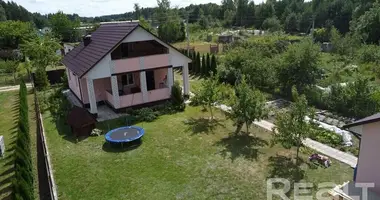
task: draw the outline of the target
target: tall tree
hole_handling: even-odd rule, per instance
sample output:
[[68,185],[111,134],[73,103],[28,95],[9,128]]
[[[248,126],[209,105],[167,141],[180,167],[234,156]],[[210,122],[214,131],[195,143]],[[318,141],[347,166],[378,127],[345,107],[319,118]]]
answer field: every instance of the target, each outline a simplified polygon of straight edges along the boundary
[[201,72],[202,76],[205,76],[206,75],[207,67],[206,58],[204,54],[202,56],[201,64],[202,62],[201,68]]
[[211,54],[207,53],[206,60],[206,74],[204,75],[209,76],[210,75],[211,65],[210,55]]
[[296,86],[297,90],[303,92],[306,86],[314,85],[320,77],[319,61],[320,59],[320,48],[318,45],[314,44],[312,40],[307,39],[299,43],[290,45],[288,49],[283,56],[282,63],[279,67],[277,71],[279,81],[283,88],[283,90],[286,94],[290,94],[291,87]]
[[6,21],[7,20],[6,15],[5,9],[0,5],[0,21]]
[[243,76],[239,84],[235,85],[235,95],[232,100],[233,104],[231,109],[231,113],[227,114],[229,118],[233,120],[237,128],[235,132],[236,134],[240,133],[241,127],[242,129],[244,122],[246,125],[246,133],[249,134],[249,128],[254,121],[263,119],[267,116],[268,112],[265,106],[265,96],[258,90],[254,89],[249,85],[248,85],[246,81],[245,76]]
[[134,3],[134,7],[135,19],[140,19],[141,15],[141,9],[138,3]]
[[294,33],[298,32],[300,27],[300,23],[299,16],[295,13],[291,13],[286,17],[285,24],[284,28],[287,33]]
[[274,128],[274,132],[272,140],[272,144],[280,143],[283,147],[289,149],[294,146],[297,148],[296,155],[296,164],[299,165],[299,150],[302,145],[302,141],[306,138],[311,131],[311,126],[305,119],[306,115],[312,117],[314,112],[313,109],[309,108],[308,103],[304,95],[299,96],[297,91],[294,86],[292,91],[294,103],[291,104],[289,111],[277,113],[276,116],[276,127]]
[[216,59],[214,54],[213,53],[211,60],[211,70],[213,73],[215,75],[217,71],[217,64]]
[[237,0],[236,13],[236,25],[241,26],[243,26],[247,24],[248,5],[248,0]]
[[51,25],[54,36],[65,42],[74,42],[78,40],[79,38],[79,33],[77,28],[79,27],[80,23],[79,19],[78,18],[73,21],[69,19],[68,15],[64,14],[62,11],[58,11],[58,12],[54,14],[49,18],[50,24]]

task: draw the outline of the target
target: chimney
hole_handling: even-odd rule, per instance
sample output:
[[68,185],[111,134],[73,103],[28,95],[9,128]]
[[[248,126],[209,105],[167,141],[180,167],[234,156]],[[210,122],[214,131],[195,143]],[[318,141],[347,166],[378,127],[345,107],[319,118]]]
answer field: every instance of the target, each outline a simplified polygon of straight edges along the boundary
[[91,35],[87,35],[83,37],[84,46],[88,46],[91,42]]

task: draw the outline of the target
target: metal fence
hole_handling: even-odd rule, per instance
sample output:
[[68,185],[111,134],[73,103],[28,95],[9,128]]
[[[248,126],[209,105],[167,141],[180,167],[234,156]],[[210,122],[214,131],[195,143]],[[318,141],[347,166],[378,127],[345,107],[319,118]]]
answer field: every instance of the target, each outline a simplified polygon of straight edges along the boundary
[[34,94],[35,108],[36,115],[37,131],[37,156],[38,172],[39,188],[39,192],[40,200],[56,200],[58,199],[55,181],[54,180],[53,172],[49,153],[48,148],[46,141],[44,127],[37,96],[37,92],[33,85]]

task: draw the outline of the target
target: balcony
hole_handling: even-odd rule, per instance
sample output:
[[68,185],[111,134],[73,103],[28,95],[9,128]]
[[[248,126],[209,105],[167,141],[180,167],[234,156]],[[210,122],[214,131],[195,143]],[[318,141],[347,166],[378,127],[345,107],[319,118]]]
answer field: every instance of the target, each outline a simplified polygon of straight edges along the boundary
[[128,58],[113,60],[111,61],[114,62],[114,74],[126,73],[129,72],[138,71],[142,69],[151,69],[168,66],[170,65],[169,58],[169,54],[159,54],[155,55],[143,56],[140,57]]

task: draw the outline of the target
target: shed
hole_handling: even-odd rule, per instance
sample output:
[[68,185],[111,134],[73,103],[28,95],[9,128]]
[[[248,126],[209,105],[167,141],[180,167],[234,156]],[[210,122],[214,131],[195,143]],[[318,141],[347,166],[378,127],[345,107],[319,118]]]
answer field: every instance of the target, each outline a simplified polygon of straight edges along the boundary
[[232,34],[230,35],[219,35],[218,40],[219,43],[232,43],[234,40],[234,38]]
[[96,120],[93,115],[88,112],[85,108],[77,107],[79,106],[74,106],[69,113],[67,117],[67,123],[71,128],[72,133],[76,136],[89,136],[94,128],[95,128]]

